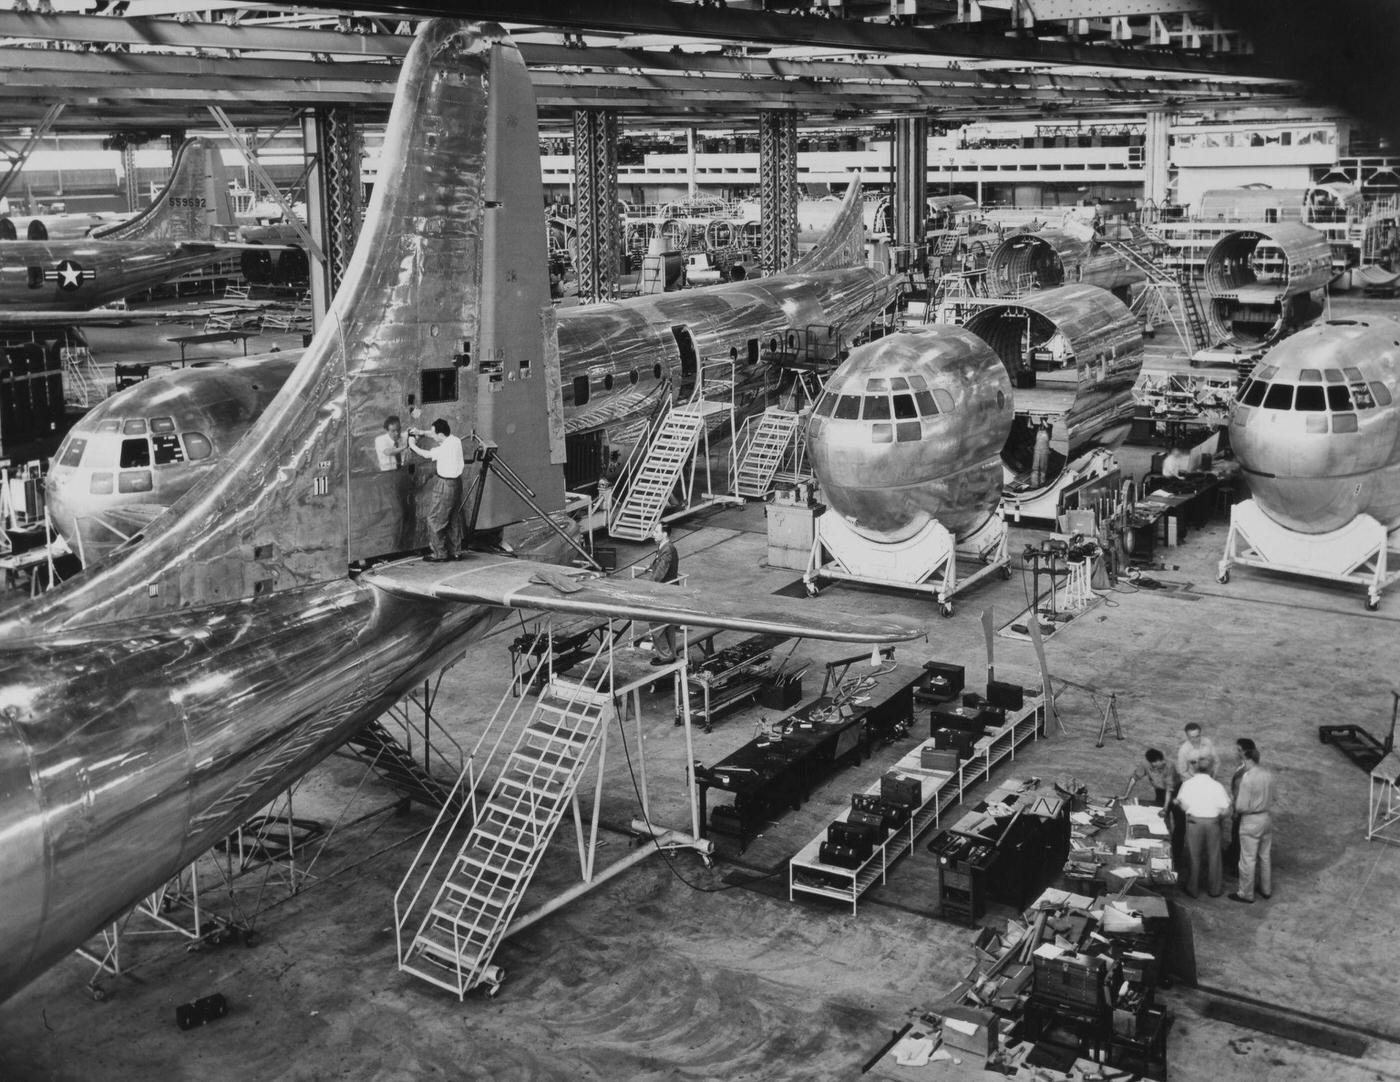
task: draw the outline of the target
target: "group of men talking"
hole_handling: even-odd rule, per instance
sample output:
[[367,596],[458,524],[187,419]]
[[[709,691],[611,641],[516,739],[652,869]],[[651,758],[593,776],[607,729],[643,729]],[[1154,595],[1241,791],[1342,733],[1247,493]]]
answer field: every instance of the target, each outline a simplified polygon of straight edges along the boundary
[[1196,898],[1202,885],[1212,898],[1224,893],[1225,864],[1237,862],[1239,882],[1229,899],[1245,904],[1272,897],[1272,812],[1275,785],[1272,773],[1261,765],[1259,748],[1250,737],[1235,740],[1236,765],[1227,788],[1215,777],[1222,764],[1213,743],[1196,721],[1184,726],[1185,738],[1172,761],[1156,748],[1146,750],[1143,764],[1134,771],[1122,795],[1126,797],[1138,780],[1145,778],[1154,786],[1155,796],[1171,826],[1172,848],[1182,892]]

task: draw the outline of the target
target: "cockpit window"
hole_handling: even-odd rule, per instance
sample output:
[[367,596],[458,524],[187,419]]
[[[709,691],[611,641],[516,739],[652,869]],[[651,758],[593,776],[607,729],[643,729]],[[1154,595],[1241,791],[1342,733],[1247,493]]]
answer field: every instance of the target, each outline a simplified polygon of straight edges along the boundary
[[1276,365],[1260,365],[1255,371],[1256,378],[1266,381],[1271,380],[1278,370]]
[[821,397],[816,404],[813,411],[815,416],[825,417],[831,415],[837,397],[829,394]]
[[932,393],[926,390],[920,390],[915,392],[915,399],[922,416],[936,416],[939,412],[938,408],[935,402]]
[[160,466],[175,463],[183,462],[185,458],[178,436],[171,434],[159,434],[152,437],[155,465]]
[[1374,408],[1376,404],[1369,386],[1364,382],[1355,382],[1350,385],[1351,394],[1357,409],[1369,409]]
[[890,391],[897,391],[906,390],[910,387],[908,381],[905,377],[892,377],[890,380]]
[[1316,369],[1301,369],[1299,375],[1300,383],[1317,383],[1321,382],[1321,371]]
[[1319,386],[1303,385],[1297,388],[1295,405],[1297,410],[1304,411],[1320,412],[1326,410],[1326,401],[1323,387]]
[[173,433],[176,429],[172,418],[168,417],[153,417],[149,419],[150,431],[154,434],[160,434]]
[[122,430],[125,435],[142,435],[146,433],[147,429],[145,418],[134,418],[126,420],[123,424]]
[[891,407],[888,395],[879,394],[866,396],[863,413],[863,419],[869,420],[885,421],[891,419]]
[[66,467],[77,467],[81,462],[87,443],[85,439],[75,437],[70,439],[60,458],[59,465]]
[[1266,409],[1288,410],[1292,407],[1293,391],[1293,384],[1277,383],[1269,386],[1263,405]]
[[97,431],[101,433],[116,433],[121,431],[122,427],[122,421],[115,419],[110,419],[99,422]]
[[1343,373],[1339,370],[1333,369],[1325,370],[1325,378],[1327,383],[1332,384],[1336,384],[1344,382],[1344,378]]
[[1348,380],[1355,382],[1359,382],[1365,380],[1358,367],[1348,366],[1343,369]]
[[894,415],[897,420],[903,420],[916,419],[919,415],[913,394],[901,393],[893,395]]
[[925,378],[920,375],[912,375],[908,377],[909,388],[916,391],[927,390],[927,384]]
[[850,395],[841,395],[838,400],[834,416],[838,419],[854,420],[859,418],[861,401],[860,396]]
[[1248,386],[1241,399],[1243,405],[1250,406],[1259,406],[1262,402],[1268,387],[1267,383],[1261,380],[1253,380]]
[[135,470],[118,473],[118,492],[123,493],[145,492],[153,490],[153,478],[150,470]]
[[1332,411],[1350,411],[1353,407],[1349,391],[1345,385],[1331,385],[1326,388],[1329,406]]
[[182,435],[186,454],[189,461],[199,461],[212,456],[212,444],[204,434],[196,432],[187,432]]
[[942,388],[935,388],[932,392],[936,403],[940,412],[945,413],[951,413],[954,409],[954,403],[951,394],[946,390]]
[[[144,438],[124,439],[121,444],[121,449],[119,463],[120,468],[125,469],[150,467],[151,461],[150,442]],[[141,425],[144,429],[144,420]]]
[[1369,384],[1372,395],[1377,405],[1382,406],[1389,406],[1392,400],[1388,389],[1383,383],[1374,381]]
[[1358,421],[1355,413],[1343,413],[1332,416],[1332,432],[1337,433],[1354,433],[1358,431]]
[[882,392],[890,390],[888,378],[873,377],[866,380],[866,392]]

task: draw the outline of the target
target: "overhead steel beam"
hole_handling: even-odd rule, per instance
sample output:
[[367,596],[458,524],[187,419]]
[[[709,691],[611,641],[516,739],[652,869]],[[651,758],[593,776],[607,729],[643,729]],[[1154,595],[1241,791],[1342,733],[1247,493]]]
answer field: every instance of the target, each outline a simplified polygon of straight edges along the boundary
[[1035,22],[1082,19],[1106,20],[1112,17],[1137,18],[1152,15],[1210,13],[1212,5],[1206,0],[1016,0],[1014,8],[1028,13]]
[[42,119],[33,128],[23,146],[12,155],[7,172],[0,180],[0,198],[4,197],[20,174],[36,146],[48,132],[57,118],[61,115],[65,108],[64,104],[56,103],[48,106]]
[[[826,19],[653,0],[572,0],[566,5],[554,0],[369,0],[356,2],[357,10],[416,16],[444,16],[489,19],[508,23],[631,34],[665,34],[679,37],[845,49],[861,53],[909,54],[1144,71],[1272,78],[1284,75],[1265,58],[1254,56],[1204,56],[1178,51],[1148,51],[1111,45],[1077,43],[943,29],[932,30],[848,19]],[[300,7],[327,9],[340,7],[331,0],[312,0]]]

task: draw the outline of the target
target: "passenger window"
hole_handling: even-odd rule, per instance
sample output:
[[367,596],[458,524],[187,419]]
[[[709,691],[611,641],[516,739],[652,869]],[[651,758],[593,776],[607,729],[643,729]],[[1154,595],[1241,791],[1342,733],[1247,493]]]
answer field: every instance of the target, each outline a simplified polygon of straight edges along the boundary
[[632,368],[629,373],[629,384],[634,386],[638,383],[639,377],[636,368]]
[[852,395],[841,395],[838,400],[835,412],[836,419],[844,419],[853,420],[859,418],[861,401],[860,397]]
[[143,468],[150,467],[151,461],[150,442],[144,438],[137,439],[126,439],[122,440],[119,464],[121,469]]
[[886,394],[866,396],[862,419],[869,420],[882,421],[891,419],[891,411],[890,400]]
[[122,430],[125,435],[142,435],[146,433],[147,429],[145,420],[140,418],[126,420],[123,424]]
[[186,455],[189,461],[199,461],[209,458],[212,454],[212,445],[209,440],[204,434],[196,432],[187,432],[183,436]]
[[1269,386],[1263,405],[1266,409],[1287,410],[1291,408],[1293,396],[1293,384],[1277,383]]
[[59,466],[74,467],[79,466],[87,442],[84,438],[70,438],[60,457]]
[[174,435],[154,435],[152,439],[155,465],[159,466],[182,462],[185,456],[178,437]]
[[918,418],[919,414],[914,397],[910,394],[894,394],[894,415],[897,420],[905,420]]
[[914,421],[904,421],[897,424],[897,442],[919,442],[922,437],[922,424],[916,420]]
[[658,380],[662,379],[662,365],[656,362],[653,366],[653,379]]
[[579,406],[584,405],[589,401],[590,393],[589,380],[587,375],[580,375],[573,378],[573,391],[574,405]]
[[872,426],[872,442],[877,443],[889,443],[893,442],[893,425],[888,423],[877,423]]
[[118,492],[125,493],[147,492],[153,490],[153,478],[150,470],[134,470],[121,472],[118,476]]
[[938,408],[934,401],[933,395],[928,390],[920,390],[915,392],[915,399],[922,416],[936,416],[939,412]]
[[954,409],[954,405],[952,397],[950,393],[944,389],[940,388],[935,388],[932,392],[940,413],[951,413]]
[[149,419],[150,427],[150,431],[154,434],[174,433],[175,429],[173,419],[169,417],[155,417]]
[[[1329,407],[1333,412],[1348,411],[1353,410],[1349,389],[1344,385],[1331,385],[1326,388]],[[1332,375],[1329,370],[1328,376]]]
[[1382,382],[1374,381],[1369,384],[1374,400],[1378,406],[1387,406],[1391,404],[1392,399],[1387,387]]
[[1302,369],[1299,374],[1300,383],[1317,383],[1321,382],[1321,371],[1314,369]]
[[1256,380],[1251,382],[1241,400],[1245,406],[1259,406],[1262,402],[1268,387],[1267,383],[1261,380]]
[[1324,390],[1321,386],[1306,385],[1297,387],[1295,404],[1297,410],[1302,411],[1320,412],[1326,409]]
[[614,379],[613,374],[610,372],[604,375],[604,389],[608,391],[612,391],[614,384]]

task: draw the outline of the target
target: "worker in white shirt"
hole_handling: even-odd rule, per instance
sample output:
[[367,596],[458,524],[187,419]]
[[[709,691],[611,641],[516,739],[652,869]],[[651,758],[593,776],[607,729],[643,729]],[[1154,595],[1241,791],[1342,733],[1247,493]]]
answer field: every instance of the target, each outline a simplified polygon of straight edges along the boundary
[[1169,479],[1180,478],[1190,470],[1190,455],[1185,449],[1179,446],[1173,446],[1163,461],[1162,468],[1162,476]]
[[1185,816],[1186,879],[1182,886],[1183,893],[1193,898],[1197,896],[1203,870],[1207,890],[1212,897],[1219,897],[1223,892],[1222,850],[1230,840],[1232,803],[1225,787],[1207,773],[1201,771],[1199,762],[1192,760],[1187,767],[1191,772],[1176,794],[1175,802]]
[[375,438],[374,445],[378,468],[382,473],[398,470],[402,463],[402,455],[407,451],[407,440],[401,433],[401,423],[399,417],[390,414],[385,420],[383,425],[384,431]]
[[457,559],[462,538],[460,507],[462,500],[462,477],[465,467],[465,458],[461,439],[452,435],[449,423],[441,418],[433,421],[432,430],[437,438],[437,443],[428,449],[419,445],[416,437],[427,434],[410,427],[408,445],[415,453],[435,463],[436,475],[428,487],[428,508],[427,519],[431,552],[425,559],[431,562],[440,562]]

